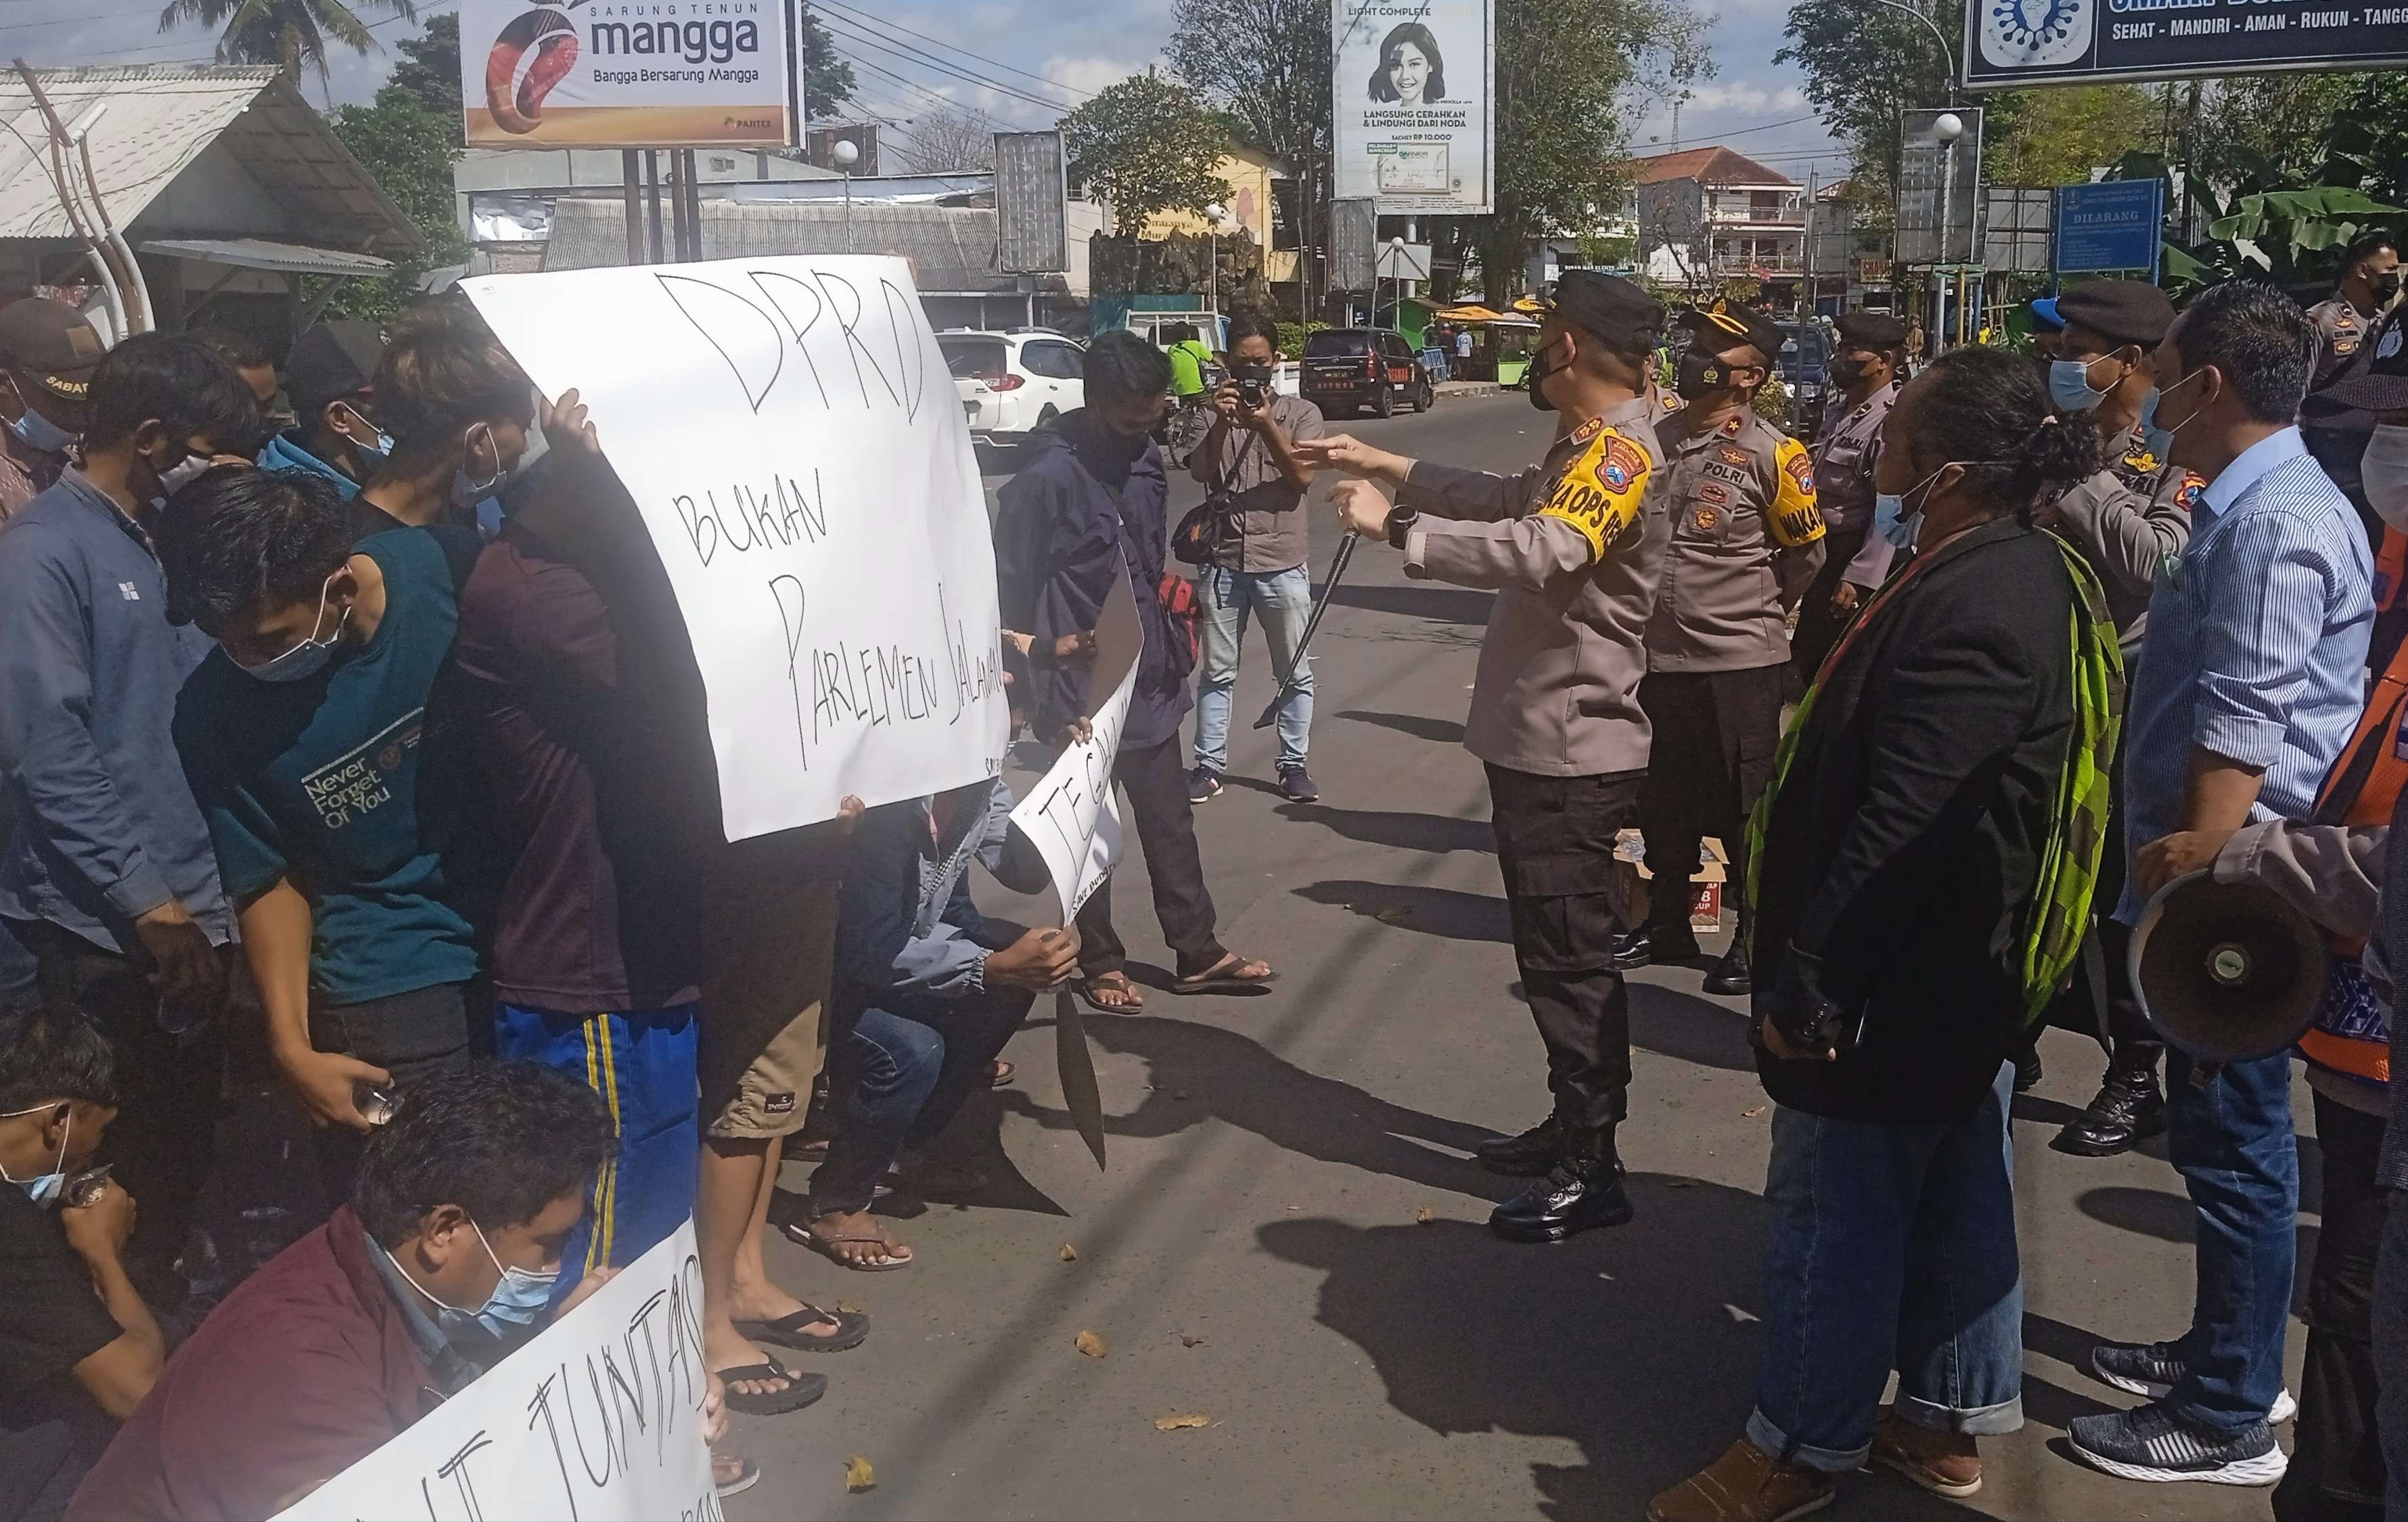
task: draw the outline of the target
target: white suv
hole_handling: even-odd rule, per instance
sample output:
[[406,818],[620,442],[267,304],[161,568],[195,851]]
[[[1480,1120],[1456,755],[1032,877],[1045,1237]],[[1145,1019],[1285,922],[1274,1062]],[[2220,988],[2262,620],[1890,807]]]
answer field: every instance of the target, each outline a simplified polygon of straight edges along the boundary
[[975,442],[992,445],[1018,445],[1059,416],[1083,406],[1082,346],[1050,330],[981,331],[954,330],[938,335]]

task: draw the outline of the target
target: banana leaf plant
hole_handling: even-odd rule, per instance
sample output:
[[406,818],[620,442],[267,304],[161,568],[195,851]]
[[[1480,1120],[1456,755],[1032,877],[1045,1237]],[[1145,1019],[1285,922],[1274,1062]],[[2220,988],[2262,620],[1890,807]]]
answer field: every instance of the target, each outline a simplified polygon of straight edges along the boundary
[[2178,300],[2199,288],[2234,278],[2257,278],[2290,290],[2326,286],[2338,273],[2338,251],[2368,227],[2407,215],[2408,210],[2376,199],[2360,188],[2363,166],[2337,152],[2308,177],[2286,173],[2276,165],[2246,155],[2222,182],[2204,175],[2176,175],[2158,155],[2134,151],[2124,156],[2110,175],[2117,179],[2159,178],[2168,181],[2167,206],[2179,207],[2187,196],[2191,214],[2175,218],[2176,227],[2204,227],[2205,237],[2187,242],[2167,237],[2162,248],[2160,281]]

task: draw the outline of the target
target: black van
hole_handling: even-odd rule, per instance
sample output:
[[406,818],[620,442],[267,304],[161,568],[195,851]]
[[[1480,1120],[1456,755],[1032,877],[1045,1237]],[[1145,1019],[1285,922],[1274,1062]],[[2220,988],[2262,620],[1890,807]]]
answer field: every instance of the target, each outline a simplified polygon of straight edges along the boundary
[[1318,406],[1326,416],[1338,417],[1369,410],[1381,417],[1391,416],[1399,403],[1414,411],[1426,411],[1435,404],[1434,380],[1404,336],[1385,330],[1349,328],[1322,330],[1308,335],[1300,362],[1299,389],[1302,398]]

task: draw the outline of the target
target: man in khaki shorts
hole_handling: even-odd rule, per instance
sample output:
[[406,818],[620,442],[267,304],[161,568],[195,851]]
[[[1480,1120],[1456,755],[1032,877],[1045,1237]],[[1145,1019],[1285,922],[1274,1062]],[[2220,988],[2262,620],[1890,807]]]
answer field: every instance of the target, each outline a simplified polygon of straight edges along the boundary
[[704,1290],[704,1343],[709,1365],[726,1384],[730,1407],[757,1414],[797,1410],[824,1393],[824,1376],[789,1371],[761,1343],[801,1351],[835,1351],[856,1345],[867,1332],[867,1317],[797,1301],[769,1280],[762,1252],[767,1217],[786,1138],[800,1130],[825,1053],[824,1013],[833,966],[838,888],[858,801],[848,798],[840,820],[729,845],[710,877],[698,1070],[704,1127],[696,1222]]

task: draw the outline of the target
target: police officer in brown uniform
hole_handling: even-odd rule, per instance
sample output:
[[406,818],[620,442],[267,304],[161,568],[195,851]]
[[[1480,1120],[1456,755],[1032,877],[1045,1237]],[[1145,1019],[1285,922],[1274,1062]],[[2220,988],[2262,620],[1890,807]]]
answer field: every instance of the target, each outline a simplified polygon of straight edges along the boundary
[[1836,321],[1840,343],[1828,367],[1836,390],[1828,403],[1811,453],[1818,503],[1827,531],[1824,564],[1801,602],[1792,648],[1792,668],[1801,687],[1812,682],[1846,617],[1834,601],[1844,569],[1862,546],[1876,507],[1873,475],[1880,450],[1882,426],[1903,381],[1905,327],[1888,313],[1859,310],[1843,313]]
[[[1648,923],[1617,938],[1617,965],[1628,969],[1700,955],[1687,914],[1687,884],[1698,869],[1700,839],[1710,831],[1725,844],[1734,882],[1745,882],[1745,823],[1772,770],[1789,651],[1785,619],[1823,566],[1826,549],[1812,463],[1805,447],[1760,416],[1752,403],[1783,343],[1779,327],[1760,312],[1720,300],[1710,309],[1684,314],[1689,342],[1676,361],[1676,389],[1685,405],[1657,424],[1657,438],[1666,465],[1654,499],[1670,520],[1670,546],[1645,641],[1649,671],[1640,694],[1655,735],[1640,811],[1652,888]],[[1734,943],[1705,980],[1708,991],[1731,996],[1749,992],[1744,893]]]
[[2380,546],[2383,525],[2369,503],[2362,484],[2360,460],[2372,433],[2369,426],[2355,425],[2349,410],[2325,402],[2320,395],[2336,383],[2366,374],[2372,355],[2372,331],[2401,292],[2401,280],[2399,238],[2390,233],[2376,231],[2360,235],[2345,249],[2341,274],[2331,296],[2309,309],[2322,344],[2300,420],[2306,448],[2356,507],[2367,529],[2371,545]]
[[[1664,311],[1635,283],[1583,270],[1564,276],[1541,331],[1528,381],[1534,406],[1557,413],[1557,433],[1542,465],[1511,478],[1412,460],[1341,437],[1297,444],[1298,457],[1356,476],[1333,494],[1349,530],[1383,538],[1403,553],[1408,576],[1498,591],[1478,665],[1464,743],[1487,765],[1495,831],[1525,992],[1547,1052],[1553,1111],[1537,1127],[1479,1147],[1492,1170],[1541,1181],[1492,1214],[1491,1227],[1512,1240],[1547,1241],[1631,1218],[1614,1142],[1631,1077],[1627,989],[1612,955],[1618,925],[1611,896],[1616,834],[1636,818],[1651,729],[1638,696],[1670,521],[1655,505],[1656,402],[1648,375]],[[1398,488],[1397,509],[1369,481]]]
[[[2057,298],[2057,309],[2065,323],[2050,375],[2051,396],[2061,418],[2091,418],[2107,444],[2108,467],[2035,512],[2034,521],[2075,545],[2099,577],[2118,632],[2128,671],[2136,668],[2143,638],[2148,603],[2162,565],[2181,553],[2191,533],[2190,512],[2205,483],[2167,459],[2168,438],[2151,434],[2150,404],[2157,385],[2152,355],[2174,320],[2174,309],[2164,293],[2146,281],[2099,280],[2073,286]],[[2157,1071],[2163,1047],[2132,995],[2126,956],[2130,931],[2103,912],[2093,919],[2105,975],[2108,1007],[2086,1021],[2107,1049],[2109,1065],[2100,1091],[2081,1115],[2062,1128],[2054,1144],[2057,1150],[2089,1157],[2113,1156],[2166,1128],[2166,1109]],[[2102,862],[2096,902],[2111,906],[2122,890],[2122,854],[2111,850]],[[2123,758],[2120,747],[2113,764],[2112,797],[2121,804]],[[2109,840],[2121,840],[2120,810],[2109,817]],[[2074,997],[2088,1001],[2088,983],[2077,978]]]

